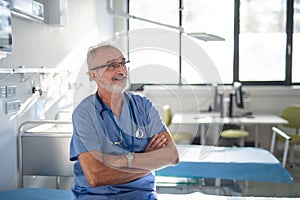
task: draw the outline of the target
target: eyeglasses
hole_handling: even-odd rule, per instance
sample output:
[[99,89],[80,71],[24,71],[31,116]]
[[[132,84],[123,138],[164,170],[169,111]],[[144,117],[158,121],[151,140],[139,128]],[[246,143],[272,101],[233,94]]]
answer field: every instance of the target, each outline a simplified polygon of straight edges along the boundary
[[107,70],[112,71],[113,71],[119,67],[126,67],[126,63],[127,64],[131,62],[128,60],[127,61],[124,59],[120,62],[113,62],[100,66],[98,66],[92,69],[93,70],[94,70],[107,67]]

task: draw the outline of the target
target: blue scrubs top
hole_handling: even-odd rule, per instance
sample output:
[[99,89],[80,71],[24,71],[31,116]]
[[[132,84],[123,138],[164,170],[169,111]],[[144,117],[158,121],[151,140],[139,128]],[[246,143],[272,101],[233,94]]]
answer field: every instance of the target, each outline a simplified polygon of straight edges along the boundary
[[[111,185],[95,187],[91,187],[84,175],[78,159],[78,155],[83,152],[92,151],[96,150],[106,154],[112,154],[117,155],[127,153],[131,151],[138,152],[143,152],[151,138],[154,134],[162,132],[166,130],[166,126],[162,121],[157,109],[153,105],[147,97],[142,97],[138,95],[126,92],[126,97],[123,104],[120,117],[113,115],[114,121],[111,117],[104,103],[100,103],[95,95],[91,95],[84,99],[75,109],[72,116],[73,124],[73,134],[70,146],[70,160],[75,161],[73,170],[74,176],[74,184],[72,190],[76,199],[95,199],[99,200],[106,199],[137,199],[141,200],[148,199],[156,199],[155,184],[155,178],[153,172],[147,175],[134,181],[118,185]],[[113,142],[119,142],[121,137],[118,129],[115,123],[123,130],[121,145],[114,145]],[[136,137],[137,126],[144,132],[141,138]],[[133,118],[134,115],[136,119],[136,124]]]

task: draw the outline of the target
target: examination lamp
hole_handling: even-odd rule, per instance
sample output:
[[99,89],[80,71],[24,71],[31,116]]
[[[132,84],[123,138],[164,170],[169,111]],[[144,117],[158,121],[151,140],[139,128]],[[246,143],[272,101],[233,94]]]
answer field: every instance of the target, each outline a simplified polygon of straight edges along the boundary
[[178,30],[181,33],[185,33],[190,36],[206,42],[209,41],[225,41],[225,39],[219,36],[202,32],[186,33],[183,28],[182,25],[182,12],[184,8],[183,4],[183,0],[179,0],[179,26],[175,26],[158,22],[144,18],[139,17],[137,16],[131,15],[128,13],[121,11],[116,11],[113,7],[113,1],[111,0],[107,0],[107,9],[108,13],[114,16],[124,18],[130,19],[129,18],[138,20],[154,24],[169,28]]
[[197,38],[197,39],[205,41],[205,42],[210,41],[225,41],[225,39],[219,36],[213,35],[214,34],[209,34],[202,32],[198,32],[200,33],[194,32],[196,33],[188,33],[186,34],[192,37]]

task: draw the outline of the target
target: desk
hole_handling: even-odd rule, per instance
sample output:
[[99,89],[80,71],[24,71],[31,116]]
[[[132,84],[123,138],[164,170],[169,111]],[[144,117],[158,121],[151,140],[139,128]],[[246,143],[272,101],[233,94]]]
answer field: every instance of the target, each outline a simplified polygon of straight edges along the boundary
[[259,131],[259,125],[263,125],[282,124],[287,124],[288,122],[284,119],[278,116],[274,115],[254,115],[250,117],[220,117],[220,113],[205,113],[201,114],[189,113],[175,113],[173,117],[172,122],[174,124],[199,124],[201,129],[200,142],[201,144],[205,144],[205,126],[210,125],[216,125],[220,126],[226,124],[252,125],[256,126],[255,127],[255,147],[258,147]]
[[286,169],[282,167],[281,163],[268,151],[261,148],[247,147],[226,147],[199,145],[177,145],[180,156],[180,162],[175,166],[170,166],[159,170],[155,172],[157,176],[183,177],[192,178],[216,178],[232,180],[243,180],[261,182],[271,182],[292,183],[292,177]]

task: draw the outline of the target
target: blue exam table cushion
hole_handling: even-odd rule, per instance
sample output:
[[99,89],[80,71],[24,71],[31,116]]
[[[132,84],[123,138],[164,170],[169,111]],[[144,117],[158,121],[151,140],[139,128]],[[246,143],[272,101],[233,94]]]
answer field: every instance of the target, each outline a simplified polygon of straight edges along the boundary
[[1,193],[0,194],[0,200],[61,200],[73,200],[74,198],[72,191],[68,190],[57,190],[53,189],[37,188],[20,188],[22,189],[17,189],[8,191]]
[[170,166],[157,171],[156,170],[156,176],[184,177],[191,178],[216,178],[232,180],[244,180],[260,182],[271,182],[290,183],[292,182],[292,178],[289,172],[285,169],[274,155],[270,152],[262,148],[242,147],[229,147],[209,146],[189,145],[191,146],[178,145],[178,149],[180,154],[180,161],[178,165],[174,166]]

